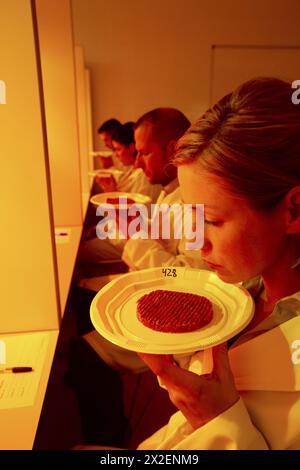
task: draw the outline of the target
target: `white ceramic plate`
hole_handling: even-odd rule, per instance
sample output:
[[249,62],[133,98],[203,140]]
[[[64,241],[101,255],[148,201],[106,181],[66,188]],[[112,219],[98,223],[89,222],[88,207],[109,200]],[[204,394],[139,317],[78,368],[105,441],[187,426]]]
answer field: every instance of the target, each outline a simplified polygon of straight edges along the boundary
[[[148,205],[152,202],[151,201],[150,197],[142,195],[143,194],[124,192],[109,192],[105,193],[100,193],[93,196],[90,200],[93,205],[97,207],[98,206],[102,204],[106,204],[108,198],[113,198],[126,197],[129,199],[134,200],[134,202],[140,204]],[[113,204],[114,207],[117,208],[119,207],[119,204]],[[128,204],[128,208],[130,205],[132,204]]]
[[108,177],[112,175],[117,179],[124,173],[120,170],[116,168],[110,169],[98,169],[88,172],[88,175],[91,176],[95,177],[96,176],[104,177]]
[[[90,309],[91,320],[96,330],[106,339],[119,346],[133,351],[157,354],[174,354],[189,353],[208,348],[224,342],[237,334],[248,325],[254,313],[254,303],[251,296],[245,289],[238,285],[223,283],[214,272],[181,267],[175,268],[165,268],[153,268],[126,274],[117,279],[112,281],[99,291],[93,300]],[[157,289],[165,289],[192,293],[206,296],[213,304],[213,319],[209,324],[197,331],[186,333],[165,333],[155,331],[143,325],[137,318],[137,300],[143,295]]]
[[105,158],[105,157],[109,157],[113,156],[114,152],[111,150],[101,150],[97,151],[92,151],[88,153],[92,156],[101,156]]

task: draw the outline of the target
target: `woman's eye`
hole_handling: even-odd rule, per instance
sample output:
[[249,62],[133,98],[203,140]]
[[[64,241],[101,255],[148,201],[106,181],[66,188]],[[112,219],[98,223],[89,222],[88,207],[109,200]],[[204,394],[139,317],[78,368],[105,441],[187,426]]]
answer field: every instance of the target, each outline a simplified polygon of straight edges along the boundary
[[221,225],[221,221],[211,220],[204,219],[204,223],[208,225],[212,225],[215,226]]

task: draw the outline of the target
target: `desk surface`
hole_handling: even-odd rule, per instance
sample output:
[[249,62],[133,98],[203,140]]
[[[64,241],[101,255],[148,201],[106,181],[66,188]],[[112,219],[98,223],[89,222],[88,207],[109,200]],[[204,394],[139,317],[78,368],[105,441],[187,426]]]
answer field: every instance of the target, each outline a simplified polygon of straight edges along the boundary
[[26,334],[46,335],[48,340],[46,354],[39,375],[36,379],[39,381],[37,391],[33,405],[29,406],[5,409],[0,409],[1,434],[0,439],[0,450],[25,450],[32,449],[37,428],[42,406],[45,394],[50,372],[56,345],[58,336],[58,330],[53,331],[30,333],[19,333],[9,336],[15,336],[14,343],[14,348],[18,348],[18,342],[23,340]]
[[[62,317],[63,317],[64,312],[69,291],[74,267],[82,231],[82,226],[73,226],[71,227],[55,227],[55,234],[58,268],[59,286],[61,307]],[[83,217],[85,218],[86,213],[89,201],[90,193],[82,193],[82,201]]]
[[[24,333],[16,333],[8,336],[14,336],[13,343],[13,349],[18,348],[18,344],[29,334],[33,334],[37,337],[42,334],[47,336],[47,349],[37,376],[38,384],[33,404],[28,406],[0,409],[0,450],[28,450],[33,448],[34,441],[49,377],[54,355],[59,332],[58,330]],[[63,315],[68,295],[82,230],[82,226],[74,226],[72,227],[55,227],[55,233],[58,269],[61,310]],[[89,194],[83,194],[83,211],[85,212],[88,204]]]

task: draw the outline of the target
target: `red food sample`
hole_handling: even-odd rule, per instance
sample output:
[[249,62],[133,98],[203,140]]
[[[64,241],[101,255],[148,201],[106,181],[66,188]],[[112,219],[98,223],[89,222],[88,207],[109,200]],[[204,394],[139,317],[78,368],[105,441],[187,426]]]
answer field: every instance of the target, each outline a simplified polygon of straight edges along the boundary
[[211,301],[205,297],[196,294],[164,290],[155,290],[138,299],[137,306],[137,315],[139,320],[146,326],[157,331],[174,333],[196,331],[211,322],[213,315],[213,310]]
[[[114,205],[118,205],[120,204],[119,197],[109,197],[106,199],[106,203],[112,204]],[[127,204],[134,204],[135,202],[136,201],[130,198],[127,198]]]

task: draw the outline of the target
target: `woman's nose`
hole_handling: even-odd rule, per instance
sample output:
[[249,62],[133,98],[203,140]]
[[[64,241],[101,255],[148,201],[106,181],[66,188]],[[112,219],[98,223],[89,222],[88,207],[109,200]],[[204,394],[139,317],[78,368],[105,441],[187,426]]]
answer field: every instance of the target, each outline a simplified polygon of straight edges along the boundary
[[204,236],[203,247],[202,245],[201,251],[201,255],[205,257],[211,250],[212,249],[212,245],[210,241]]

